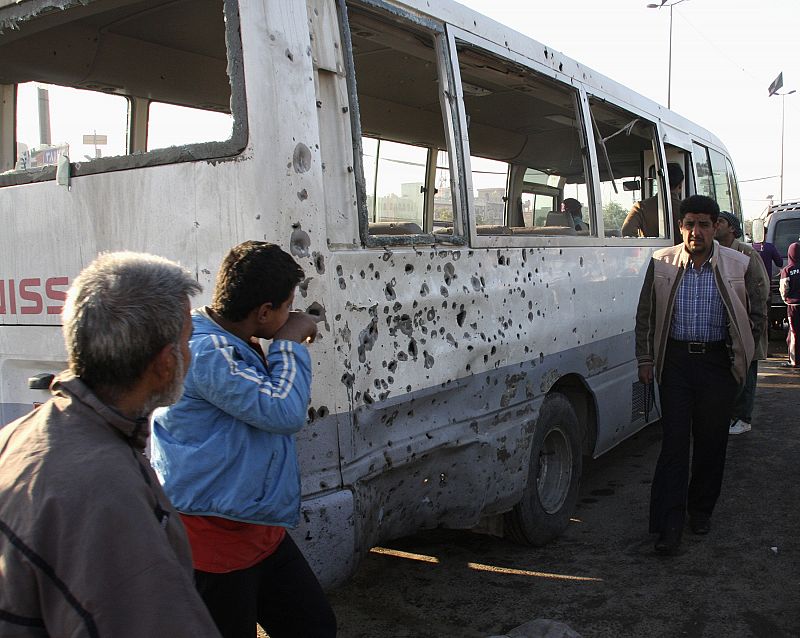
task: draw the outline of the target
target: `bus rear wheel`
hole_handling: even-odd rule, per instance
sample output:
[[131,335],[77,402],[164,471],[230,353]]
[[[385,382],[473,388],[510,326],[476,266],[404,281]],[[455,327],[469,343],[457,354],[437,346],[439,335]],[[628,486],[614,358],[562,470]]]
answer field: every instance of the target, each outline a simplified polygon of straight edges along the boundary
[[560,393],[552,393],[544,399],[534,431],[528,480],[522,499],[504,518],[504,534],[515,542],[536,546],[544,545],[558,536],[565,530],[576,505],[582,468],[582,459],[578,419],[568,399]]

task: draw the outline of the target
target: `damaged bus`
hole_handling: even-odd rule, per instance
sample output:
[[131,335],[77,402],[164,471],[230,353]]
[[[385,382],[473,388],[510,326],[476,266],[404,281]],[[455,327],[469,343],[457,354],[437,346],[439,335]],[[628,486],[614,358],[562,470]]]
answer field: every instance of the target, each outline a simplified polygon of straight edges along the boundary
[[[633,335],[635,307],[650,254],[673,243],[665,163],[678,161],[686,174],[683,194],[706,193],[737,214],[741,209],[732,163],[722,143],[704,129],[550,48],[448,0],[0,0],[0,365],[0,423],[7,423],[46,398],[51,376],[66,366],[59,317],[70,281],[100,251],[127,249],[164,255],[191,269],[210,297],[216,270],[228,248],[246,239],[268,240],[289,249],[306,271],[294,305],[319,317],[319,338],[311,348],[315,376],[307,425],[298,436],[304,495],[302,525],[292,533],[325,584],[339,582],[352,572],[360,555],[377,543],[425,528],[482,526],[523,543],[544,544],[564,530],[575,507],[583,457],[600,455],[660,416],[637,379]],[[648,196],[658,198],[659,230],[654,237],[622,237],[621,224],[633,203]]]

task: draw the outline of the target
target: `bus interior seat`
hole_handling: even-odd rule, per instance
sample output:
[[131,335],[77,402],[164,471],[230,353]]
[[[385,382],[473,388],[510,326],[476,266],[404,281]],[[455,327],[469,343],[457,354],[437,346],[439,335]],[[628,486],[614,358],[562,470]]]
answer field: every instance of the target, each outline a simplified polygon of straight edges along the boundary
[[369,235],[410,235],[421,234],[422,230],[418,223],[411,222],[372,222],[368,224]]
[[546,217],[545,226],[573,226],[572,217],[568,213],[553,211],[548,212]]

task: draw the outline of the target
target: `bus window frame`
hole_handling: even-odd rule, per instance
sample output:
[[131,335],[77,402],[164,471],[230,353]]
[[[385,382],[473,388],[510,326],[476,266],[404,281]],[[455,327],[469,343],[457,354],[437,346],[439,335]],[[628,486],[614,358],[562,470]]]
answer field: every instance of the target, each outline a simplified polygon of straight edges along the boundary
[[[586,164],[587,189],[591,202],[584,202],[584,208],[592,216],[594,209],[593,201],[597,201],[599,194],[597,186],[597,158],[594,144],[588,142],[588,101],[584,85],[536,61],[486,40],[477,35],[448,23],[446,27],[452,59],[451,65],[458,104],[459,125],[462,131],[467,131],[466,114],[457,50],[456,39],[500,60],[524,67],[536,74],[544,76],[563,86],[566,91],[574,92],[576,117],[580,118],[582,142],[589,152]],[[476,226],[473,222],[474,214],[471,156],[468,136],[464,134],[461,139],[464,162],[464,194],[468,203],[465,220],[468,225],[469,244],[476,248],[524,247],[603,246],[603,235],[602,220],[594,219],[597,236],[577,236],[573,235],[553,236],[519,235],[478,235]]]
[[[595,88],[587,91],[587,109],[591,107],[588,101],[590,97],[601,100],[648,122],[655,127],[655,138],[654,157],[656,164],[656,176],[660,193],[669,193],[666,171],[666,151],[664,147],[665,132],[662,120],[651,115],[641,109],[613,97]],[[662,200],[665,212],[660,219],[660,224],[666,224],[668,228],[664,228],[663,237],[624,237],[618,236],[602,237],[604,245],[617,246],[644,246],[667,247],[674,245],[673,238],[669,237],[671,230],[671,225],[668,221],[672,213],[670,198],[665,196]],[[603,204],[600,189],[599,170],[596,177],[597,183],[597,192],[596,196],[601,210]],[[646,169],[642,164],[639,168],[644,175]],[[644,194],[644,183],[641,193]],[[592,139],[592,146],[596,141]]]
[[[204,160],[233,161],[247,146],[249,139],[249,131],[245,73],[244,75],[239,4],[239,0],[223,0],[223,16],[225,31],[228,77],[231,89],[230,113],[233,119],[231,137],[227,140],[195,143],[143,152],[137,151],[135,135],[140,135],[141,119],[134,110],[137,102],[137,96],[120,95],[128,100],[128,119],[127,152],[123,155],[96,158],[89,161],[70,162],[70,178],[74,179],[82,176],[156,166]],[[0,175],[0,188],[55,180],[57,167],[53,165],[39,168],[10,172]],[[32,14],[27,20],[35,20],[40,16]],[[17,144],[15,127],[13,145]],[[14,85],[15,105],[16,110],[16,85]]]
[[[408,246],[423,244],[444,244],[465,245],[466,241],[463,234],[465,202],[462,193],[463,163],[456,140],[460,134],[454,107],[454,82],[451,71],[449,47],[444,24],[435,20],[413,14],[379,0],[337,0],[337,15],[339,25],[348,96],[353,152],[353,160],[359,233],[363,247]],[[368,202],[364,169],[361,120],[348,10],[347,4],[373,11],[396,20],[401,28],[405,25],[414,29],[422,29],[430,33],[434,46],[437,74],[440,83],[439,96],[443,129],[449,157],[451,188],[453,196],[453,235],[426,233],[424,227],[433,222],[433,191],[426,192],[424,209],[423,232],[409,235],[370,235]],[[435,173],[436,166],[430,166],[430,157],[436,162],[436,153],[428,153],[429,160],[426,169],[426,185],[430,171]]]

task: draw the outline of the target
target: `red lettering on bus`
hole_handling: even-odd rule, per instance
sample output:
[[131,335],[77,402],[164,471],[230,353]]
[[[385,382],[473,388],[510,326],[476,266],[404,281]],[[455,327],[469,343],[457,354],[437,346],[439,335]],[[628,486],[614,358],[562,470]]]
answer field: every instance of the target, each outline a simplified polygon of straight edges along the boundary
[[[56,315],[62,312],[64,303],[67,297],[67,288],[69,284],[69,278],[65,276],[47,278],[42,284],[42,279],[37,277],[14,279],[0,279],[0,315],[31,315]],[[19,298],[19,307],[17,302]]]
[[[46,280],[45,287],[47,299],[51,301],[58,301],[63,302],[67,299],[67,294],[66,290],[60,290],[56,287],[67,287],[69,283],[69,279],[66,277],[51,277]],[[60,314],[63,308],[63,303],[59,305],[47,305],[47,314]]]
[[38,278],[26,278],[19,281],[19,295],[21,300],[33,302],[33,305],[29,305],[21,306],[21,314],[25,315],[30,314],[41,314],[44,306],[41,294],[29,288],[41,286],[41,280]]

